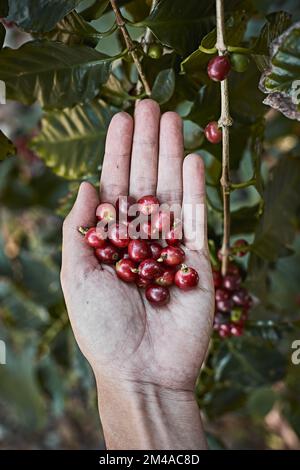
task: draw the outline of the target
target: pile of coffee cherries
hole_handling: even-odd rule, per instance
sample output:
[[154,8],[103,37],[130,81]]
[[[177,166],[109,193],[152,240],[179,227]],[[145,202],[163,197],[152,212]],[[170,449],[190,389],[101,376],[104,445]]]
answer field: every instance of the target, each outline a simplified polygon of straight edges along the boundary
[[[161,210],[158,198],[152,195],[145,195],[136,202],[132,197],[119,197],[115,205],[107,203],[102,203],[97,207],[96,214],[98,221],[97,227],[86,228],[80,227],[79,231],[84,235],[85,242],[94,249],[95,255],[101,263],[115,266],[117,276],[126,283],[134,283],[140,288],[144,288],[146,299],[151,303],[157,306],[165,305],[169,302],[170,296],[169,288],[173,285],[184,291],[189,290],[197,286],[199,279],[198,273],[195,269],[184,264],[185,258],[185,251],[179,246],[182,238],[182,227],[180,219],[176,219],[173,213],[168,210]],[[136,209],[134,217],[132,215],[134,205]]]
[[[222,276],[220,269],[214,268],[213,275],[215,290],[215,306],[214,329],[222,339],[232,336],[241,336],[244,332],[245,324],[248,318],[249,311],[253,303],[253,299],[245,287],[242,287],[242,274],[238,265],[231,261],[228,267],[226,275]],[[244,256],[246,253],[245,247],[249,244],[244,240],[237,240],[233,246],[236,256]]]

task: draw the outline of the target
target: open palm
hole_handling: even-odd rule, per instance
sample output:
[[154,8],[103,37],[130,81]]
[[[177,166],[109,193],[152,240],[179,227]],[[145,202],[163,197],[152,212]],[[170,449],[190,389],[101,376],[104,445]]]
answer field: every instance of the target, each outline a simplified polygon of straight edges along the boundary
[[176,288],[171,289],[171,300],[166,306],[155,308],[145,300],[144,292],[133,285],[120,282],[111,266],[100,265],[92,250],[86,245],[77,231],[78,225],[91,226],[95,224],[95,210],[100,200],[114,203],[118,196],[130,194],[136,198],[146,194],[156,194],[161,202],[198,204],[205,203],[205,178],[203,162],[198,155],[190,155],[183,160],[183,141],[181,120],[176,113],[168,112],[160,116],[159,106],[153,101],[145,99],[137,105],[134,120],[124,112],[115,115],[109,127],[100,185],[100,194],[88,183],[82,183],[75,204],[64,224],[63,247],[62,284],[72,327],[80,348],[98,374],[126,380],[152,384],[178,390],[192,390],[207,349],[211,330],[214,305],[214,294],[211,270],[207,249],[205,216],[199,222],[206,242],[201,250],[194,250],[192,243],[185,242],[186,263],[198,270],[200,280],[197,288],[185,293]]

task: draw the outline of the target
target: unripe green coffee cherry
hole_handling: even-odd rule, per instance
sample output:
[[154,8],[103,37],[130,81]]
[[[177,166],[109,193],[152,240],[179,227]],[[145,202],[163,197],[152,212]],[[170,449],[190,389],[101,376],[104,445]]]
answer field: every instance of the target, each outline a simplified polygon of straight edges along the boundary
[[244,54],[236,53],[232,53],[230,56],[231,64],[234,71],[241,73],[246,71],[249,65],[249,58]]

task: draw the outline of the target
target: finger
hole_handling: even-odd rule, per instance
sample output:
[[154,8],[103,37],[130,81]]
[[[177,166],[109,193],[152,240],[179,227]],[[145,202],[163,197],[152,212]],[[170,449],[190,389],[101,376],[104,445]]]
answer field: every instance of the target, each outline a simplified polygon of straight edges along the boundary
[[101,201],[109,202],[114,204],[117,198],[121,195],[128,195],[129,182],[130,159],[133,131],[133,120],[131,116],[124,112],[120,112],[113,117],[109,126],[106,140],[105,153],[100,182],[100,197]]
[[167,112],[162,115],[160,123],[159,154],[158,174],[157,195],[159,199],[163,203],[173,203],[182,204],[182,165],[184,149],[182,126],[182,121],[178,114],[173,112]]
[[95,212],[96,208],[99,203],[99,197],[97,191],[90,183],[84,182],[80,186],[76,200],[71,211],[65,220],[63,226],[62,266],[62,275],[63,277],[71,275],[79,270],[85,269],[90,266],[95,266],[99,264],[93,253],[93,249],[91,248],[84,242],[83,237],[78,231],[78,226],[89,227],[94,226],[96,222]]
[[183,168],[183,210],[184,228],[185,244],[188,249],[197,251],[206,250],[207,246],[207,232],[206,211],[205,202],[206,198],[205,191],[205,168],[202,158],[196,154],[190,154],[184,159]]
[[147,99],[138,103],[135,110],[134,131],[130,175],[130,194],[135,197],[139,197],[150,194],[155,194],[156,190],[157,180],[158,141],[160,113],[159,105],[153,100]]

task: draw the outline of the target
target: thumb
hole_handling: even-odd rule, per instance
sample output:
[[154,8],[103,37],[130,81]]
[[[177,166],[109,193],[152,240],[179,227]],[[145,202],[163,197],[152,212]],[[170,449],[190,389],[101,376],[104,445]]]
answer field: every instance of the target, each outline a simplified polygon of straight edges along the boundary
[[71,273],[78,272],[77,269],[85,269],[89,265],[98,264],[98,263],[94,256],[93,251],[86,243],[84,243],[82,235],[78,231],[79,226],[89,227],[94,226],[96,222],[96,215],[95,217],[96,208],[99,203],[99,198],[98,193],[94,187],[89,183],[83,182],[80,186],[74,206],[65,220],[63,226],[62,260],[62,277]]

